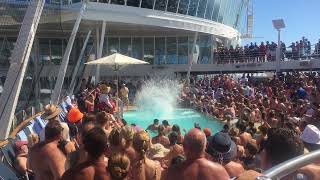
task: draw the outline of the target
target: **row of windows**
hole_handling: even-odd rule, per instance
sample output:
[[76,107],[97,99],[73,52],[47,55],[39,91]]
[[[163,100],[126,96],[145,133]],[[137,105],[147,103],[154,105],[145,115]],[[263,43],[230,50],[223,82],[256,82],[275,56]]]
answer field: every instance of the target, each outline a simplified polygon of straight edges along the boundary
[[[109,37],[104,40],[103,57],[117,52],[122,54],[146,61],[152,64],[187,64],[190,56],[193,43],[193,37]],[[198,37],[197,43],[199,47],[199,56],[198,63],[202,63],[206,64],[210,62],[212,50],[212,40],[211,36],[207,35],[203,35]]]
[[245,0],[91,0],[94,1],[122,5],[152,9],[187,15],[194,16],[211,20],[225,24],[233,27],[239,29],[241,18],[245,3]]

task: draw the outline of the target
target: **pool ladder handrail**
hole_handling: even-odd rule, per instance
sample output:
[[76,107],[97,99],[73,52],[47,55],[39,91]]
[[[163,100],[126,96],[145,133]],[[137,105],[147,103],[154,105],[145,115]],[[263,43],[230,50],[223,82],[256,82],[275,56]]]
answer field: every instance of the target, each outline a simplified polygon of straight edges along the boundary
[[320,150],[318,150],[310,153],[299,156],[284,162],[278,165],[271,168],[263,173],[264,175],[257,178],[257,180],[279,180],[287,175],[292,173],[301,168],[312,163],[313,163],[320,158]]

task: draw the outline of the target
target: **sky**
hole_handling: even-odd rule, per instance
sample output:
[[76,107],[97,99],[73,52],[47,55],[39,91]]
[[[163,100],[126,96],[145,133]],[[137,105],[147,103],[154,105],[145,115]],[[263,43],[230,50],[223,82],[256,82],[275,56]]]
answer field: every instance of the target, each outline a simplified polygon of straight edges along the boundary
[[320,0],[253,0],[254,12],[254,19],[253,36],[259,38],[243,40],[241,44],[245,44],[251,42],[259,42],[268,40],[277,42],[277,31],[273,27],[272,20],[282,18],[284,20],[286,27],[281,33],[281,38],[288,46],[294,41],[300,40],[303,35],[310,40],[311,44],[315,44],[320,38]]

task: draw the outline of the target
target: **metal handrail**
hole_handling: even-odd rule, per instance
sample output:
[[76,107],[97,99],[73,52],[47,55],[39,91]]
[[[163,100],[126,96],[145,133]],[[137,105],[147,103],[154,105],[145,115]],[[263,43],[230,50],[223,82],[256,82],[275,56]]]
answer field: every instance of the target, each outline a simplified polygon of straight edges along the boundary
[[303,167],[309,164],[313,163],[320,158],[320,150],[319,150],[303,155],[299,156],[284,162],[278,165],[273,167],[265,172],[264,173],[264,177],[266,177],[262,179],[268,179],[277,180],[282,178],[289,174],[290,174]]

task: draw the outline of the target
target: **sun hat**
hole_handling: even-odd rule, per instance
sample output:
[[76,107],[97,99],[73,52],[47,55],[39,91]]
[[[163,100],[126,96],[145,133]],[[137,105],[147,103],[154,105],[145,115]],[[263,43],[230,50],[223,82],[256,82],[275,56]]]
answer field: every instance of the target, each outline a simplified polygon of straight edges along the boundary
[[166,148],[161,144],[157,143],[158,144],[154,144],[150,147],[149,151],[149,155],[151,159],[158,158],[164,158],[170,151],[170,150]]
[[209,142],[206,152],[216,159],[220,161],[220,163],[232,161],[237,155],[237,148],[236,144],[232,141],[230,137],[227,133],[219,132],[214,135]]
[[303,141],[310,144],[316,144],[320,145],[320,131],[316,126],[312,125],[307,125],[302,133],[300,137],[302,141]]
[[80,121],[83,117],[84,116],[83,113],[81,113],[79,109],[74,107],[72,107],[68,113],[67,115],[68,121],[72,123],[76,123]]
[[127,126],[124,126],[121,128],[121,132],[120,132],[125,140],[133,140],[134,132],[133,128],[131,126],[125,125]]
[[112,88],[104,84],[101,84],[99,88],[101,93],[104,94],[106,94],[110,92],[111,89]]
[[58,116],[62,111],[60,108],[53,104],[49,104],[45,106],[44,109],[44,114],[42,114],[41,118],[45,120],[49,120],[54,118]]

